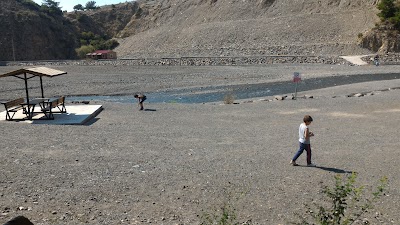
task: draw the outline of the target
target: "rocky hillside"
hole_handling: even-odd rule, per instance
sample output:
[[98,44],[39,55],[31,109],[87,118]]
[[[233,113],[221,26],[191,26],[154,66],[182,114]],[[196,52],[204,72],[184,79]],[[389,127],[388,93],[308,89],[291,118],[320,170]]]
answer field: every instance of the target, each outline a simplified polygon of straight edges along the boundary
[[[116,38],[121,44],[115,50],[120,58],[196,56],[252,56],[275,55],[346,55],[371,53],[378,50],[391,51],[396,41],[383,41],[382,38],[392,36],[373,28],[379,21],[377,7],[378,0],[146,0],[130,1],[116,5],[105,6],[93,11],[75,12],[66,13],[62,16],[51,16],[26,5],[19,3],[28,0],[0,0],[0,28],[2,32],[0,39],[0,60],[72,59],[76,57],[75,50],[78,46],[80,33],[91,31],[98,35]],[[387,48],[381,48],[386,43]]]
[[1,0],[0,3],[0,61],[9,60],[18,60],[16,61],[27,60],[56,59],[72,59],[76,57],[75,49],[77,38],[75,29],[73,25],[61,15],[50,15],[39,11],[37,7],[33,4],[24,4],[16,0]]
[[143,13],[138,17],[133,18],[121,33],[120,46],[116,49],[120,57],[145,57],[194,56],[227,56],[287,54],[322,55],[363,54],[372,52],[366,49],[360,48],[358,44],[360,34],[365,34],[373,28],[378,21],[376,5],[379,0],[162,0],[156,1],[149,0],[138,2]]
[[137,2],[128,2],[115,5],[104,6],[96,10],[72,12],[64,14],[66,18],[74,24],[77,29],[79,33],[91,31],[95,34],[106,36],[109,38],[122,36],[120,34],[130,22],[140,15],[142,10],[139,6]]
[[381,23],[376,27],[375,27],[364,35],[360,42],[360,46],[371,50],[380,54],[385,54],[389,52],[392,53],[396,53],[400,52],[400,32],[391,25],[386,23]]

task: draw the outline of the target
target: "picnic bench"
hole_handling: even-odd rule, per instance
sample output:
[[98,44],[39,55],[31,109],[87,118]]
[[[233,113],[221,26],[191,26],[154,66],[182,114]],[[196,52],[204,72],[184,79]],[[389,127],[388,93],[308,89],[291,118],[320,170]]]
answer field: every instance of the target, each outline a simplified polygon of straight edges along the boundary
[[17,99],[5,102],[2,102],[3,106],[4,105],[6,112],[6,120],[13,120],[15,113],[21,109],[25,110],[24,106],[21,105],[24,103],[24,98],[19,98]]
[[[65,100],[65,96],[60,96],[62,97],[52,99],[47,102],[47,105],[41,109],[47,119],[54,119],[54,117],[53,113],[66,113]],[[53,109],[58,109],[58,111],[53,111]]]

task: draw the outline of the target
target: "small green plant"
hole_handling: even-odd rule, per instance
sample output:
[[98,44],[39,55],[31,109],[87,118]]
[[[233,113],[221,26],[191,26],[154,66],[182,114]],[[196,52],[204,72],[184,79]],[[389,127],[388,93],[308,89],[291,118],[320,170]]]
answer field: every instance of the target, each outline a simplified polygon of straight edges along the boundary
[[215,213],[204,213],[201,219],[202,219],[201,225],[211,225],[215,224],[222,225],[230,225],[237,224],[236,219],[236,214],[235,210],[232,205],[227,204],[229,203],[224,203],[220,210],[218,210],[219,214]]
[[[235,195],[235,196],[230,193],[224,202],[223,202],[221,207],[212,209],[212,212],[204,212],[202,213],[200,225],[251,225],[251,220],[249,220],[245,222],[239,222],[237,217],[236,210],[234,206],[234,202],[238,201],[240,198],[246,194],[245,192],[241,192],[239,195]],[[224,193],[227,194],[226,190],[224,190]],[[233,199],[234,201],[231,200]]]
[[361,39],[363,38],[363,34],[362,33],[358,33],[358,38]]
[[[314,204],[317,210],[313,210],[311,206],[307,206],[307,214],[302,218],[302,222],[296,224],[310,224],[333,225],[348,225],[359,219],[363,214],[374,207],[374,203],[383,195],[386,189],[388,181],[385,176],[381,179],[376,191],[372,193],[372,198],[363,198],[364,192],[364,186],[355,187],[355,181],[357,177],[357,173],[352,173],[347,179],[343,178],[339,175],[335,176],[335,185],[333,188],[325,187],[322,192],[327,195],[329,206]],[[310,218],[314,222],[309,222]]]
[[224,102],[224,104],[233,104],[235,99],[235,96],[231,93],[229,93],[225,95],[223,100]]

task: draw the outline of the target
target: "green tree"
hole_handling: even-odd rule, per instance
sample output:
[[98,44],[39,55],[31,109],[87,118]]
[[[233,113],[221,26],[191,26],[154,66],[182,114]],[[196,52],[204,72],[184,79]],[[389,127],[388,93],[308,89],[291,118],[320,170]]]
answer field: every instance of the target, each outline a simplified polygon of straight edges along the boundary
[[88,32],[82,32],[80,36],[79,42],[81,46],[89,45],[93,47],[96,50],[102,49],[105,50],[111,50],[118,46],[119,44],[116,40],[110,39],[109,40],[107,36],[102,36],[94,33],[90,31]]
[[96,3],[95,1],[88,1],[86,4],[85,10],[86,9],[87,10],[96,9],[97,8]]
[[107,40],[101,43],[100,42],[99,49],[110,50],[114,49],[115,48],[119,45],[118,41],[117,41],[113,39],[109,39],[111,40]]
[[93,32],[89,31],[90,32],[82,32],[81,34],[81,38],[85,40],[90,41],[90,40],[95,38],[95,34]]
[[381,19],[383,21],[395,16],[396,12],[399,11],[398,7],[396,7],[395,0],[381,0],[379,4],[378,3],[377,8],[382,12],[378,13],[378,15]]
[[102,39],[93,39],[91,40],[90,41],[90,45],[94,46],[95,48],[96,49],[100,49],[101,44],[105,41]]
[[80,39],[80,46],[83,46],[88,44],[88,41],[84,39]]
[[78,4],[73,7],[74,11],[84,11],[84,7],[80,4]]
[[43,0],[43,3],[41,7],[42,11],[43,11],[50,14],[55,15],[62,15],[63,13],[61,9],[61,7],[59,7],[59,2],[56,2],[52,0]]
[[38,4],[31,0],[17,0],[20,2],[24,5],[33,10],[40,10],[40,6]]
[[95,50],[94,46],[90,45],[84,45],[79,48],[75,49],[76,52],[79,58],[84,59],[86,56],[86,54],[90,53],[94,51],[95,51]]

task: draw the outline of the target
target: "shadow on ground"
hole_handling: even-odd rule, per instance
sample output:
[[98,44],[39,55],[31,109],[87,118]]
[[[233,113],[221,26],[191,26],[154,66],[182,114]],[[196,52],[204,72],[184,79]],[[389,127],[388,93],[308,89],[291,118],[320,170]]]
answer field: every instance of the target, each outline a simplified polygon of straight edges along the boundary
[[338,173],[352,173],[352,171],[349,171],[341,169],[334,168],[328,167],[319,166],[315,167],[317,168],[331,172]]
[[[309,167],[312,168],[316,168],[331,172],[338,173],[346,174],[347,173],[353,173],[353,171],[349,171],[341,169],[328,167],[318,166],[314,167]],[[303,167],[308,167],[310,166],[300,165],[298,166]]]

